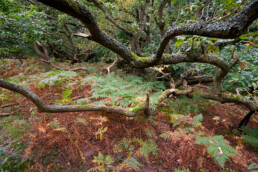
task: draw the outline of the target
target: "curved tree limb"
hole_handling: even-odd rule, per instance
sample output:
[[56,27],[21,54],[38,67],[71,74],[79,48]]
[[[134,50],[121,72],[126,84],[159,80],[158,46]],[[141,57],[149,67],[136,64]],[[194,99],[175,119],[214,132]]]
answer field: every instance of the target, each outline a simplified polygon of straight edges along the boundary
[[94,41],[100,44],[116,53],[122,57],[128,63],[133,60],[132,58],[131,51],[125,46],[121,43],[105,33],[100,29],[96,21],[94,16],[91,11],[90,11],[83,5],[77,1],[71,0],[38,0],[41,2],[56,9],[76,18],[82,22],[88,29],[91,35],[93,41]]
[[161,58],[163,53],[166,46],[172,38],[173,38],[180,35],[195,35],[202,36],[219,38],[226,39],[232,39],[237,37],[241,35],[246,28],[258,17],[258,0],[253,0],[250,4],[243,8],[241,12],[233,17],[232,19],[227,21],[218,23],[218,22],[193,23],[191,24],[182,25],[175,27],[168,31],[167,31],[162,41],[161,42],[158,50],[153,61],[153,63],[154,63],[158,62]]
[[215,88],[219,90],[220,86],[221,86],[222,80],[226,75],[230,69],[226,63],[220,59],[214,56],[204,54],[196,53],[189,53],[187,54],[177,54],[167,55],[163,56],[159,63],[160,64],[175,64],[185,62],[190,62],[195,63],[195,62],[212,64],[219,68],[221,68],[215,77],[214,82],[215,80]]
[[90,104],[86,106],[63,105],[48,105],[43,102],[37,95],[28,90],[23,87],[7,82],[1,79],[0,80],[0,87],[4,88],[11,91],[18,93],[24,96],[35,104],[39,112],[55,113],[70,112],[94,111],[101,111],[109,113],[115,113],[130,117],[132,117],[142,112],[143,112],[147,115],[149,115],[150,110],[149,109],[149,93],[146,94],[146,98],[145,102],[138,104],[136,107],[132,108],[112,107],[105,106],[101,105],[92,105]]
[[166,32],[162,41],[155,56],[151,57],[146,57],[142,58],[137,56],[133,53],[125,46],[110,36],[104,33],[99,27],[93,15],[85,6],[74,0],[37,0],[47,5],[55,8],[80,20],[89,30],[92,36],[92,40],[102,45],[116,53],[122,57],[125,61],[131,65],[136,68],[144,68],[155,65],[156,63],[160,63],[160,61],[163,55],[164,51],[170,40],[176,36],[183,35],[196,35],[209,37],[224,38],[224,39],[231,38],[235,38],[241,35],[246,28],[258,17],[258,0],[254,0],[248,5],[238,14],[234,16],[231,20],[219,23],[217,22],[195,23],[177,26],[170,30]]
[[257,111],[258,109],[258,104],[257,100],[250,100],[249,97],[247,97],[230,93],[229,92],[217,93],[212,94],[207,92],[208,91],[204,92],[194,91],[191,87],[187,85],[184,90],[174,89],[175,88],[165,90],[159,97],[159,103],[160,103],[167,98],[172,94],[176,96],[180,95],[184,95],[188,97],[193,98],[196,93],[197,93],[197,95],[205,99],[213,100],[218,101],[222,103],[232,103],[244,105],[251,111]]
[[[199,96],[205,99],[208,99],[218,101],[222,103],[232,103],[244,105],[249,109],[252,111],[254,111],[258,110],[258,104],[256,100],[251,100],[247,97],[239,95],[237,95],[227,92],[222,92],[224,93],[220,93],[213,95],[207,93],[203,93],[199,94]],[[194,95],[192,94],[188,95],[190,96],[190,97]]]
[[[78,19],[88,28],[92,38],[92,40],[106,47],[119,55],[129,64],[136,68],[144,68],[160,64],[175,64],[185,62],[189,62],[193,63],[196,62],[213,64],[221,69],[215,77],[215,83],[216,87],[220,86],[222,80],[228,72],[229,68],[223,61],[215,57],[204,54],[193,53],[164,55],[164,51],[170,40],[181,35],[194,35],[226,39],[231,38],[235,38],[241,35],[246,28],[258,17],[258,0],[254,0],[241,10],[241,12],[232,17],[232,19],[222,22],[223,21],[217,22],[208,21],[210,22],[188,24],[177,26],[166,32],[160,44],[157,52],[154,56],[146,57],[140,57],[136,55],[125,46],[110,36],[104,33],[99,27],[92,13],[86,7],[75,0],[37,0],[47,5],[55,8]],[[246,105],[250,109],[257,109],[257,105],[253,105],[253,101],[251,104],[249,99],[241,97],[240,98],[226,94],[218,94],[216,95],[203,95],[204,98],[216,100],[222,102],[232,102]],[[190,96],[192,94],[186,93]]]

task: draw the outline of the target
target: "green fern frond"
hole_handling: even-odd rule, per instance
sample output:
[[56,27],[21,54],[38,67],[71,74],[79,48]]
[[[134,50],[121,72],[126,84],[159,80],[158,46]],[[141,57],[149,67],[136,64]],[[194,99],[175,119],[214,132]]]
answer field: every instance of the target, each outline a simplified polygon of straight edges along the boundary
[[236,150],[225,142],[224,139],[224,137],[220,135],[217,135],[213,137],[202,137],[198,138],[195,144],[205,145],[208,146],[207,149],[207,153],[212,156],[217,163],[223,168],[226,161],[235,154],[238,154]]
[[170,131],[166,131],[168,132],[165,132],[161,134],[160,135],[161,138],[165,139],[165,140],[171,136],[172,132]]
[[139,97],[145,97],[147,90],[150,90],[155,93],[151,94],[150,103],[150,107],[153,109],[157,108],[158,102],[158,97],[161,91],[162,91],[161,88],[165,88],[165,86],[164,82],[147,82],[142,79],[142,78],[134,76],[134,75],[125,76],[121,74],[119,75],[113,74],[115,73],[110,73],[110,74],[103,76],[99,75],[91,76],[87,76],[87,78],[81,83],[84,84],[90,82],[91,86],[95,88],[93,89],[92,90],[92,98],[100,99],[105,98],[112,97],[112,99],[110,103],[109,104],[113,105],[117,105],[125,107],[131,106],[129,105],[133,104],[137,104],[144,100],[136,99]]
[[201,126],[201,121],[203,120],[203,116],[204,115],[200,114],[198,115],[194,117],[193,116],[193,121],[192,125],[195,127]]
[[115,162],[113,158],[109,155],[106,156],[106,157],[99,152],[98,156],[94,156],[94,158],[93,162],[97,164],[97,167],[93,168],[87,171],[96,171],[94,170],[103,171],[107,171],[108,169],[112,169],[113,167],[112,163],[113,164]]
[[87,126],[88,122],[86,119],[81,118],[77,118],[77,122],[81,123],[86,126]]
[[115,148],[116,151],[120,152],[125,151],[129,151],[134,149],[133,145],[131,145],[132,141],[131,139],[123,138],[124,139],[120,140],[118,144]]
[[120,165],[120,169],[124,167],[126,167],[132,170],[139,171],[140,169],[143,165],[138,161],[134,158],[132,157],[131,157],[127,159]]
[[175,172],[190,172],[189,169],[184,170],[180,170],[180,168],[176,169],[175,168]]
[[141,147],[140,148],[137,152],[137,155],[142,156],[144,156],[147,161],[149,161],[149,157],[148,159],[149,153],[154,153],[152,154],[156,156],[158,155],[157,152],[157,146],[156,142],[152,139],[148,139],[147,141],[143,141],[142,139],[133,139],[133,140],[138,142],[139,143]]
[[258,145],[258,129],[256,126],[255,128],[245,127],[243,130],[243,142],[247,143],[255,147],[257,147]]
[[146,127],[145,132],[147,136],[152,138],[156,137],[155,131],[151,130],[147,128]]
[[250,172],[258,172],[258,164],[257,163],[253,163],[249,165],[248,168],[249,170],[253,170]]

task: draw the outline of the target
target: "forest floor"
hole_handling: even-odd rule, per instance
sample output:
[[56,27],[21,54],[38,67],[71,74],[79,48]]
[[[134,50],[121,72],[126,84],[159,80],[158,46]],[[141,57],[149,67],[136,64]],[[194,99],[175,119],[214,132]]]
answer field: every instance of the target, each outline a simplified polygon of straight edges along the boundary
[[[223,104],[213,101],[207,101],[200,99],[189,99],[185,97],[171,99],[160,106],[156,116],[146,117],[142,115],[130,118],[115,114],[100,112],[85,112],[50,114],[46,113],[39,113],[31,102],[24,97],[0,88],[0,154],[1,170],[18,171],[144,171],[176,171],[207,172],[228,171],[245,172],[250,170],[253,166],[257,170],[258,159],[257,134],[255,134],[254,139],[248,142],[247,135],[242,135],[236,130],[240,121],[249,112],[245,107],[233,104]],[[79,67],[83,66],[87,68],[88,72],[83,71],[75,72],[61,72],[54,69],[50,72],[44,73],[44,66],[36,59],[31,58],[21,63],[17,60],[11,59],[1,63],[0,78],[22,86],[37,94],[46,104],[77,104],[83,101],[110,102],[117,103],[123,99],[131,100],[130,94],[126,93],[115,99],[112,95],[100,97],[101,91],[90,80],[98,75],[98,83],[108,84],[113,80],[126,79],[128,74],[121,75],[121,69],[112,69],[113,73],[111,77],[103,71],[108,65],[100,63],[96,64],[75,64]],[[205,145],[198,144],[197,140],[202,137],[211,138],[218,135],[224,136],[223,140],[211,140]],[[257,132],[258,120],[254,115],[248,125],[251,130]],[[67,62],[60,63],[52,62],[66,69],[75,68]],[[232,147],[238,153],[232,153],[229,148],[220,146],[222,142]],[[146,81],[138,80],[139,85],[129,86],[136,90]],[[153,89],[161,88],[155,82]],[[210,145],[215,146],[214,150],[209,152]],[[122,102],[130,107],[135,105],[126,102]],[[129,87],[124,86],[123,88],[130,90]]]

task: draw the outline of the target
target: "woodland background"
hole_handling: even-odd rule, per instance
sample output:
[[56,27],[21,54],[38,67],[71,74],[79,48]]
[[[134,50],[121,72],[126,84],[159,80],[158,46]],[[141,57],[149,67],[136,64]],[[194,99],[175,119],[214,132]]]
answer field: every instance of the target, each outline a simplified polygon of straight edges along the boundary
[[257,37],[258,27],[258,1],[238,0],[180,0],[139,0],[59,0],[38,0],[0,0],[0,28],[0,167],[0,171],[174,171],[178,172],[197,171],[258,171],[257,149],[258,143],[257,95],[258,79]]

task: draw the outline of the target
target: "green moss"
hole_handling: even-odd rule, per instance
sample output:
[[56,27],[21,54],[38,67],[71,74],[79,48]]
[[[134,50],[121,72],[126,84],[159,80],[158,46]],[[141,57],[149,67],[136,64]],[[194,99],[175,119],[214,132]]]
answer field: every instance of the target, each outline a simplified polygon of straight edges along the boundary
[[162,57],[166,58],[170,58],[171,56],[171,54],[163,54]]
[[136,107],[132,108],[131,107],[131,112],[137,113],[138,112],[141,110],[142,110],[143,106],[143,104],[138,104]]
[[169,91],[170,93],[170,89],[168,89],[163,92],[161,94],[158,99],[160,102]]
[[88,107],[94,105],[92,104],[83,104],[79,105],[76,106],[80,107]]
[[145,62],[149,62],[151,57],[151,56],[144,57],[140,57],[132,52],[131,51],[131,55],[133,59],[133,60],[138,61]]

